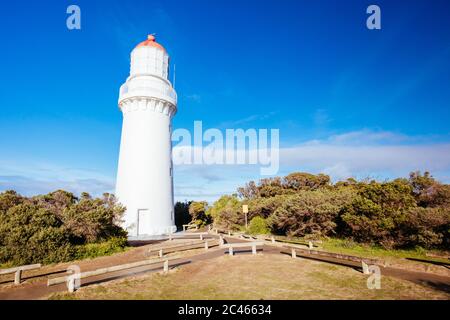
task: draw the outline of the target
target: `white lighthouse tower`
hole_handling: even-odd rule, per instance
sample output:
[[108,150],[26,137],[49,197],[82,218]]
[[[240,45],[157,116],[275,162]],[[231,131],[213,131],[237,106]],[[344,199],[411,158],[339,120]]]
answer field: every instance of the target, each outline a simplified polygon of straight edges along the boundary
[[130,75],[121,87],[118,103],[123,115],[123,123],[116,186],[116,194],[118,201],[126,207],[124,219],[124,226],[128,231],[130,237],[143,238],[149,236],[161,235],[176,231],[174,216],[171,137],[171,120],[177,110],[177,95],[171,83],[168,79],[169,57],[165,49],[156,42],[154,35],[149,35],[147,39],[136,46],[131,53],[131,62]]

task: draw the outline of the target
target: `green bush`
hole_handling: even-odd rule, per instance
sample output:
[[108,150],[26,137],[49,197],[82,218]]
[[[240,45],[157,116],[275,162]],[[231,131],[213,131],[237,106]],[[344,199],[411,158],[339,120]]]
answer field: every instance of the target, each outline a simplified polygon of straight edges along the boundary
[[328,176],[322,174],[316,175],[305,173],[293,173],[285,177],[262,179],[257,183],[251,181],[238,190],[239,198],[232,196],[224,196],[217,201],[210,210],[215,224],[229,228],[242,229],[245,223],[241,211],[241,202],[249,205],[248,219],[259,217],[265,220],[272,232],[283,235],[313,238],[328,237],[340,238],[347,241],[389,248],[430,248],[450,249],[450,185],[439,183],[428,173],[413,172],[407,180],[403,178],[385,182],[369,181],[358,181],[352,178],[332,184]]
[[242,205],[238,198],[234,195],[229,196],[225,195],[218,200],[208,209],[207,214],[211,216],[216,226],[221,228],[233,230],[239,229],[239,225],[244,225],[245,221],[244,216],[242,212]]
[[194,201],[190,203],[189,208],[189,213],[191,216],[192,220],[197,226],[201,227],[211,223],[211,217],[207,210],[208,208],[208,203],[205,201]]
[[337,220],[340,213],[346,205],[350,203],[355,194],[352,189],[339,188],[334,190],[327,189],[310,191],[302,190],[294,195],[288,196],[283,198],[283,202],[275,209],[271,217],[273,223],[272,228],[275,232],[291,236],[316,238],[334,235],[337,225]]
[[[59,190],[48,194],[29,198],[23,197],[12,191],[0,192],[0,264],[20,265],[35,263],[40,263],[44,264],[69,261],[84,255],[89,256],[112,252],[123,247],[126,240],[126,233],[118,224],[125,208],[117,204],[113,195],[106,194],[101,198],[92,198],[87,194],[83,194],[81,199],[77,199],[74,195],[65,191]],[[80,248],[91,245],[85,250]]]
[[101,256],[111,255],[115,253],[124,251],[127,246],[127,239],[124,237],[115,237],[105,242],[97,243],[92,243],[81,245],[76,246],[76,253],[75,255],[76,259],[80,259],[93,258]]
[[263,218],[258,216],[259,217],[254,217],[250,222],[248,226],[248,231],[250,234],[257,235],[269,234],[270,232],[267,221]]

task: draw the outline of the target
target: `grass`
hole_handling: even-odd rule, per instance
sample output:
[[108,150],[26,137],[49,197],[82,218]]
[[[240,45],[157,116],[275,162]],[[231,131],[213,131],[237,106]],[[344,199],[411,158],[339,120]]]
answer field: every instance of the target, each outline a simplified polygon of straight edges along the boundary
[[450,299],[449,294],[434,288],[422,286],[403,280],[386,277],[382,277],[380,290],[367,288],[367,276],[350,268],[338,266],[302,259],[293,259],[287,256],[266,254],[250,255],[238,254],[232,257],[224,256],[210,260],[204,260],[172,270],[167,275],[155,273],[83,287],[74,293],[61,293],[53,294],[49,299],[210,299],[224,299],[228,300],[255,299],[442,299],[446,300]]
[[441,251],[428,251],[422,248],[411,249],[409,250],[388,250],[378,246],[358,244],[352,241],[339,239],[328,239],[323,241],[322,245],[323,249],[333,252],[337,252],[351,255],[355,255],[367,257],[392,258],[409,258],[420,259],[432,262],[438,262],[449,263],[449,260],[444,258],[433,258],[426,255],[427,252],[440,253],[444,253]]
[[116,238],[103,242],[99,243],[93,243],[77,246],[76,260],[90,259],[103,256],[108,256],[116,253],[123,252],[131,248],[127,246],[126,239]]

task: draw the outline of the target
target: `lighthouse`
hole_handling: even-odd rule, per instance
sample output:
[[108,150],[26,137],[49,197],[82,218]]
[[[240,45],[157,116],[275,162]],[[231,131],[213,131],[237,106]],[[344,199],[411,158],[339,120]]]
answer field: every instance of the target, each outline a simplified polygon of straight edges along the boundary
[[174,213],[173,188],[173,174],[171,136],[171,121],[177,110],[177,95],[171,83],[168,79],[169,71],[169,57],[164,47],[157,43],[153,35],[149,35],[147,39],[136,46],[131,53],[130,75],[120,89],[118,104],[123,115],[123,119],[116,186],[116,196],[119,202],[127,208],[123,218],[123,226],[128,232],[130,238],[142,238],[167,234],[176,231]]

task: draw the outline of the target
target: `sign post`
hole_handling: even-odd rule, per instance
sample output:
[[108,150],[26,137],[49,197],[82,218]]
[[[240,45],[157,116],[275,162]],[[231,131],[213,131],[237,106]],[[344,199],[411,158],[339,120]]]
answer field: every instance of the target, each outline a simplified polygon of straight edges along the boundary
[[248,226],[247,216],[248,212],[248,205],[243,205],[242,208],[243,212],[245,215],[245,227],[247,230]]

